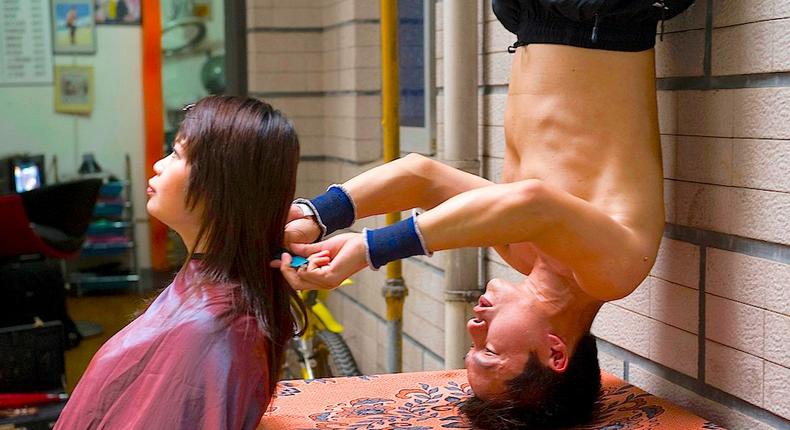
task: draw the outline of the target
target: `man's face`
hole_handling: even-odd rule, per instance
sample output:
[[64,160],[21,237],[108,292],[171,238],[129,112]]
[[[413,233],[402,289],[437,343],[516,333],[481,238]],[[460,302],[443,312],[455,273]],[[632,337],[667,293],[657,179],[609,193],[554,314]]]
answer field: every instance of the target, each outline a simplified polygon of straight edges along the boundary
[[514,284],[498,279],[493,279],[488,283],[485,294],[481,297],[479,303],[474,309],[475,317],[466,324],[473,342],[466,359],[468,378],[475,395],[483,399],[489,399],[505,391],[507,382],[523,372],[531,351],[537,351],[541,361],[549,356],[547,338],[550,328],[538,306],[533,306],[535,302],[535,294],[529,286],[530,281],[527,277],[524,282]]

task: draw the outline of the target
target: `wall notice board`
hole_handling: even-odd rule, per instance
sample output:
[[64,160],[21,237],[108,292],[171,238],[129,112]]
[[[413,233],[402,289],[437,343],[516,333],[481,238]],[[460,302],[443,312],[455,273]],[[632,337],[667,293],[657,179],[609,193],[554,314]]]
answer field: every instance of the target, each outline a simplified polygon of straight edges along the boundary
[[52,85],[53,75],[50,0],[0,0],[0,86],[17,85],[44,84]]

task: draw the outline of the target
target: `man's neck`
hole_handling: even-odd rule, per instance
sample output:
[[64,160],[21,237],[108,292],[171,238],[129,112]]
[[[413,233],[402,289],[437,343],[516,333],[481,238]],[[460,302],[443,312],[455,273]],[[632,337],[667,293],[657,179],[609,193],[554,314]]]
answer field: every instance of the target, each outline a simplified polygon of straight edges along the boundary
[[603,303],[585,294],[579,287],[575,279],[560,275],[546,266],[537,264],[529,277],[529,287],[534,294],[537,306],[541,307],[554,331],[560,335],[573,345],[580,335],[588,332],[597,313]]

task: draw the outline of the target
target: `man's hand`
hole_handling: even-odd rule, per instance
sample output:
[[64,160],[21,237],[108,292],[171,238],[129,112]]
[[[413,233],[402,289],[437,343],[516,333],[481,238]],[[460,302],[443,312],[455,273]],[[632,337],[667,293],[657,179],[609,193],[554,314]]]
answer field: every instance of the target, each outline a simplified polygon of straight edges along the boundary
[[317,222],[314,216],[305,217],[301,209],[295,205],[291,205],[289,212],[285,229],[284,241],[286,248],[290,249],[292,244],[309,244],[317,240],[321,232]]
[[302,255],[308,255],[308,265],[295,269],[290,267],[291,255],[283,253],[282,262],[273,262],[272,267],[279,268],[290,285],[296,290],[315,289],[332,289],[337,287],[347,278],[367,267],[366,254],[366,249],[363,236],[359,233],[345,233],[316,244],[292,244],[291,248],[294,253]]

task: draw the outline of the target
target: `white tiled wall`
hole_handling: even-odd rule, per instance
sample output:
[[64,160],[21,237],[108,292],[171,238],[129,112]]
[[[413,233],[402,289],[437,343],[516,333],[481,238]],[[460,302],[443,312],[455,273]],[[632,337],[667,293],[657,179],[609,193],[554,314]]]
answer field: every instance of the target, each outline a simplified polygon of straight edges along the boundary
[[[667,371],[755,406],[777,421],[790,418],[790,265],[780,258],[762,258],[664,237],[654,269],[633,295],[604,306],[592,329],[595,334],[616,348],[600,352],[602,368],[729,428],[757,429],[770,428],[752,409],[722,404],[662,377]],[[322,192],[328,183],[341,182],[377,164],[381,156],[378,0],[250,0],[250,90],[263,96],[294,120],[302,142],[302,154],[311,157],[300,165],[298,193],[309,196]],[[790,245],[790,87],[775,86],[763,88],[662,90],[658,92],[659,118],[665,175],[665,201],[667,223],[767,242],[781,247]],[[702,77],[706,72],[706,38],[710,37],[709,71],[712,77],[788,72],[790,65],[790,3],[785,0],[713,0],[712,28],[707,30],[708,2],[699,0],[686,13],[666,23],[664,41],[656,46],[656,69],[658,78]],[[489,0],[469,2],[479,7],[479,84],[488,89],[479,99],[479,135],[484,176],[495,181],[501,180],[504,151],[503,117],[511,58],[505,48],[515,40],[494,18]],[[433,257],[407,260],[402,268],[410,293],[405,306],[403,358],[404,371],[442,368],[443,345],[442,254]],[[332,295],[329,305],[347,327],[346,336],[363,370],[372,373],[385,370],[386,355],[382,272],[365,271],[354,277],[356,284]],[[437,87],[442,88],[442,1],[436,5],[436,57]],[[487,251],[485,268],[489,277],[518,278],[497,256]],[[443,148],[442,97],[437,97],[437,148],[440,156]],[[353,229],[383,224],[380,218],[358,223]]]

